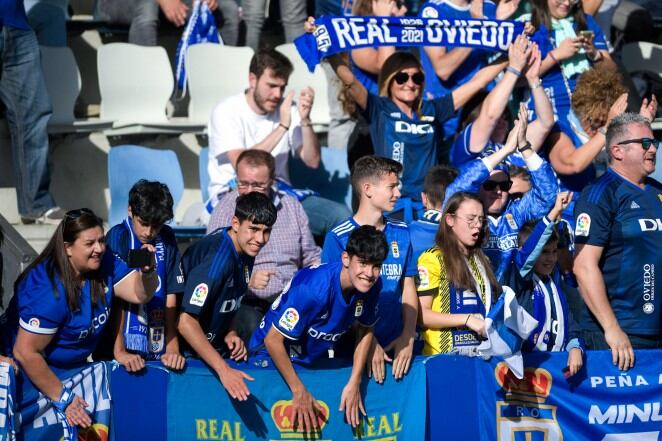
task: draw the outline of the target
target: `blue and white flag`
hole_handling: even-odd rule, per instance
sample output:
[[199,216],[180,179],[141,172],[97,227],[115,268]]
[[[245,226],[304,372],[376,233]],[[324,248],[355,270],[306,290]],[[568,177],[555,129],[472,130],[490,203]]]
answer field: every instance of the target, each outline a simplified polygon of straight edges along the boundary
[[485,19],[456,19],[401,17],[368,17],[364,16],[348,17],[323,16],[315,20],[316,30],[312,33],[306,33],[298,37],[294,42],[302,58],[312,73],[322,58],[338,53],[365,47],[394,46],[424,46],[467,47],[506,52],[510,43],[524,30],[524,24],[520,22]]
[[522,380],[524,372],[521,350],[522,345],[539,323],[517,302],[514,291],[507,286],[503,286],[503,293],[489,312],[485,320],[487,339],[478,348],[478,353],[482,356],[501,356],[517,378]]
[[17,424],[17,417],[15,405],[16,389],[14,368],[8,363],[4,362],[0,364],[0,441],[10,441],[15,439],[15,435]]

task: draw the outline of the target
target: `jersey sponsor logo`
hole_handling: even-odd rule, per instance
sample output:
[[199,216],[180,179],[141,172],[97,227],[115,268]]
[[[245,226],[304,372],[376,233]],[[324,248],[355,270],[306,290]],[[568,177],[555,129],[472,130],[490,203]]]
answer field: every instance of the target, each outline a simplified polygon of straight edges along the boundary
[[641,207],[634,201],[632,201],[630,205],[630,209],[637,209]]
[[590,231],[591,219],[589,214],[585,213],[581,213],[577,218],[576,222],[575,235],[578,236],[588,236]]
[[91,324],[88,329],[81,331],[78,338],[80,340],[87,338],[89,336],[93,335],[95,331],[99,330],[108,320],[110,312],[110,308],[106,307],[103,312],[93,318]]
[[404,143],[397,141],[393,143],[392,148],[392,159],[398,162],[402,163],[403,161],[403,157]]
[[438,18],[439,14],[438,12],[434,7],[429,6],[425,8],[424,8],[422,12],[421,13],[421,17],[424,18]]
[[279,325],[284,329],[288,331],[292,331],[298,322],[299,320],[299,314],[295,308],[291,308],[291,307],[286,309],[279,320]]
[[517,224],[514,219],[513,215],[511,213],[507,213],[505,216],[507,222],[511,229],[517,230],[519,229]]
[[662,231],[662,219],[658,218],[654,219],[639,219],[639,224],[642,232],[651,231]]
[[406,133],[420,135],[425,134],[429,134],[434,133],[434,127],[430,124],[419,124],[411,123],[404,121],[397,121],[395,124],[395,129],[396,133]]
[[400,280],[402,273],[402,268],[401,264],[383,264],[381,268],[381,275],[386,277],[389,280]]
[[362,315],[363,311],[363,301],[362,299],[358,299],[356,303],[354,316],[356,317],[360,317]]
[[308,330],[308,335],[313,338],[319,340],[337,342],[340,338],[346,331],[344,331],[337,333],[328,333],[323,331],[319,331],[311,327]]
[[32,327],[39,328],[40,326],[40,320],[37,318],[31,318],[28,322],[28,324]]
[[224,301],[219,309],[219,313],[228,313],[233,312],[239,309],[243,296],[241,296],[235,299],[229,299]]
[[397,241],[392,241],[391,244],[391,248],[392,254],[394,258],[399,258],[400,255]]
[[425,289],[429,288],[430,281],[429,278],[429,273],[427,268],[419,265],[418,270],[418,274],[417,279],[418,285],[418,289]]
[[647,314],[652,314],[655,310],[653,302],[655,301],[655,264],[644,264],[642,269],[643,271],[642,277],[643,281],[643,287],[642,300],[645,302],[642,307],[643,312]]
[[191,298],[189,302],[192,305],[202,307],[208,295],[209,289],[207,283],[199,283],[194,289]]

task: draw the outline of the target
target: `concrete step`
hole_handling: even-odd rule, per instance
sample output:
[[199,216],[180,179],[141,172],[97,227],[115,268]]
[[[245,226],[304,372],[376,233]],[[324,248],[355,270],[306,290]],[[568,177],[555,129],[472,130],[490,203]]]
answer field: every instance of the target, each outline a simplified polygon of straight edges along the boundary
[[12,225],[25,240],[30,244],[37,254],[43,250],[52,236],[57,226],[53,225],[41,225],[33,224],[29,225],[17,224]]

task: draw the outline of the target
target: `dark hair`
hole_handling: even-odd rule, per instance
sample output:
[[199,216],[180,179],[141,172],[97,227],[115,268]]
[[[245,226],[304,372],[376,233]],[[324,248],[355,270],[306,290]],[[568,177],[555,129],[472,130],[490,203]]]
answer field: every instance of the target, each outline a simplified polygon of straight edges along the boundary
[[457,178],[459,174],[458,170],[448,165],[437,165],[428,170],[424,180],[424,191],[430,204],[434,206],[440,206],[443,202],[445,198],[445,193],[447,186]]
[[508,168],[508,173],[511,179],[515,177],[518,177],[525,181],[530,182],[531,178],[530,174],[527,168],[525,167],[514,165],[511,164]]
[[[76,277],[75,270],[71,264],[65,248],[65,243],[74,243],[82,231],[97,227],[103,229],[103,220],[97,216],[90,209],[83,208],[67,212],[44,249],[36,258],[21,274],[17,279],[14,285],[15,293],[20,283],[41,263],[46,262],[46,270],[53,289],[53,293],[57,297],[59,292],[56,281],[59,278],[64,288],[70,310],[76,312],[79,308],[79,300],[81,293],[81,287],[80,280]],[[93,271],[84,274],[85,280],[91,284],[90,288],[92,296],[92,302],[105,304],[105,298],[104,293],[105,289],[103,279],[99,271]]]
[[255,224],[265,225],[271,227],[275,223],[277,216],[276,208],[271,200],[265,195],[258,192],[251,192],[247,194],[239,196],[236,201],[236,206],[234,216],[236,216],[240,222],[247,220]]
[[268,152],[257,149],[248,149],[241,152],[237,159],[235,169],[238,169],[239,164],[243,162],[252,167],[259,167],[263,166],[267,167],[271,179],[275,178],[275,161],[273,156]]
[[[551,16],[548,9],[547,0],[531,0],[532,6],[532,10],[531,23],[536,29],[540,29],[542,24],[546,27],[548,32],[552,32]],[[568,15],[572,17],[577,26],[577,31],[585,30],[588,28],[585,15],[583,11],[583,6],[581,0],[575,4],[570,6],[570,10]]]
[[265,48],[257,51],[253,56],[250,62],[249,72],[254,74],[258,78],[260,78],[266,69],[270,69],[273,73],[275,77],[279,78],[288,79],[293,70],[293,66],[290,60],[284,55],[274,49],[269,48]]
[[402,164],[392,159],[374,155],[368,155],[360,158],[353,164],[351,172],[351,180],[352,186],[356,192],[360,194],[360,185],[367,179],[378,179],[385,175],[391,174],[392,173],[398,175],[402,172]]
[[[390,87],[394,77],[397,73],[404,69],[412,67],[417,68],[423,76],[425,75],[424,71],[418,58],[413,53],[402,51],[397,51],[388,57],[383,64],[378,77],[378,90],[380,96],[385,96],[390,98]],[[413,107],[415,110],[419,111],[422,103],[423,95],[423,87],[421,87],[421,93]]]
[[129,205],[133,217],[139,217],[143,222],[152,226],[162,226],[174,217],[173,210],[173,198],[166,184],[156,181],[149,181],[142,179],[135,183],[129,192]]
[[[542,219],[534,219],[526,222],[520,229],[518,233],[518,242],[521,247],[526,241],[536,226]],[[558,243],[560,237],[557,228],[553,228],[550,236],[545,244],[545,246],[551,242],[555,241]]]
[[373,226],[368,225],[364,225],[352,231],[348,240],[345,250],[349,256],[356,256],[364,261],[376,264],[380,264],[386,259],[388,252],[388,245],[384,234]]
[[[455,233],[446,220],[449,215],[455,215],[461,204],[469,199],[483,205],[476,194],[465,192],[457,192],[448,201],[442,217],[435,239],[437,247],[441,250],[448,280],[456,286],[463,289],[475,289],[473,278]],[[499,293],[501,289],[493,272],[491,264],[481,247],[489,235],[489,228],[486,220],[482,225],[479,237],[474,247],[468,250],[468,257],[475,256],[483,265],[488,279],[485,283],[490,283],[493,291]]]

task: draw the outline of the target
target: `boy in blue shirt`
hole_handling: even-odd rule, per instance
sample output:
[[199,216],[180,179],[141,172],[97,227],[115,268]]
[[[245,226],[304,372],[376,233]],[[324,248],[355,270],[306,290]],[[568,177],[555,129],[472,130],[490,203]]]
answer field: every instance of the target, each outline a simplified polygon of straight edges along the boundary
[[340,409],[345,411],[347,422],[356,427],[359,423],[359,411],[366,416],[360,390],[362,373],[373,338],[372,327],[377,320],[377,302],[382,286],[379,274],[388,251],[385,235],[372,226],[365,225],[353,230],[339,262],[303,269],[295,275],[290,284],[273,304],[254,333],[249,344],[250,352],[255,355],[254,363],[261,365],[269,356],[292,391],[293,411],[292,420],[295,426],[309,433],[317,428],[317,418],[314,406],[315,400],[296,373],[292,363],[309,364],[325,355],[350,328],[356,320],[359,326],[351,376],[341,395]]

